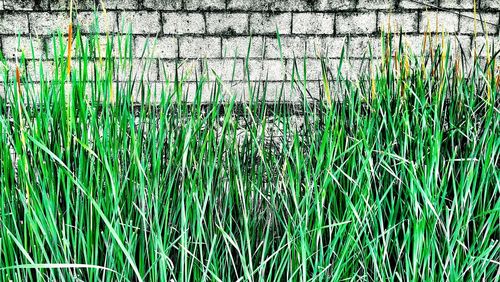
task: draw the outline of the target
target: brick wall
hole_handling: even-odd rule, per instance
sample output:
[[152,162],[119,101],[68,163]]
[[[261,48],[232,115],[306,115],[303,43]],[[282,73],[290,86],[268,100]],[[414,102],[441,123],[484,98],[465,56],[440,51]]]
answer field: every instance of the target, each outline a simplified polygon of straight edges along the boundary
[[[477,10],[484,24],[477,24],[478,38],[474,40],[473,0],[264,0],[81,0],[74,3],[76,20],[84,34],[90,33],[94,6],[99,10],[100,31],[113,33],[127,31],[129,23],[133,26],[134,42],[137,57],[147,41],[157,36],[156,45],[148,74],[149,80],[159,84],[172,77],[177,60],[186,71],[211,73],[212,69],[226,80],[231,80],[233,85],[243,84],[246,79],[254,80],[285,81],[290,79],[293,67],[298,73],[303,74],[303,63],[294,64],[292,59],[307,57],[307,79],[319,80],[321,72],[319,56],[327,56],[333,67],[337,64],[344,44],[348,46],[350,62],[342,70],[347,74],[355,77],[362,57],[366,54],[369,45],[377,55],[380,48],[380,35],[382,30],[403,30],[406,40],[414,48],[420,48],[423,31],[442,31],[454,35],[465,50],[470,50],[474,43],[484,42],[485,35],[499,47],[500,0],[477,0]],[[51,35],[58,30],[65,33],[69,16],[69,1],[35,0],[0,0],[0,46],[6,58],[13,61],[19,48],[23,48],[28,57],[41,58],[50,70],[50,45]],[[281,51],[276,38],[276,28],[281,34]],[[249,75],[245,71],[245,58],[248,54]],[[252,33],[252,46],[248,51],[248,39]],[[34,55],[29,42],[31,37],[33,43]],[[103,3],[107,13],[101,13]]]

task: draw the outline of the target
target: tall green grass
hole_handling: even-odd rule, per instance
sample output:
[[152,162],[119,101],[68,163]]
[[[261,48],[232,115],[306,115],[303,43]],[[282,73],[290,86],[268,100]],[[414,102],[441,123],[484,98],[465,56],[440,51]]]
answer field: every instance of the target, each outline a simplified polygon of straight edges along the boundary
[[[323,72],[320,93],[311,93],[320,100],[310,98],[308,80],[294,67],[290,82],[284,82],[281,93],[267,93],[267,82],[248,83],[248,102],[238,102],[224,90],[224,82],[219,80],[205,93],[207,78],[200,75],[194,98],[186,99],[185,74],[180,72],[158,89],[144,78],[149,63],[145,55],[142,71],[133,73],[131,36],[89,36],[85,41],[77,29],[71,70],[68,66],[66,41],[61,34],[53,38],[55,74],[36,83],[25,70],[28,64],[41,71],[42,62],[19,57],[20,79],[18,84],[12,70],[3,71],[4,95],[0,100],[0,277],[2,281],[349,281],[367,280],[426,281],[447,280],[496,281],[500,270],[499,219],[499,153],[500,141],[498,53],[491,52],[486,62],[473,57],[469,59],[450,53],[449,40],[415,54],[402,44],[396,50],[389,34],[381,36],[384,47],[378,59],[368,55],[359,80],[347,80],[339,69],[329,69],[328,58],[322,58]],[[301,94],[301,102],[288,105],[279,95],[288,91]],[[276,95],[276,102],[264,103],[266,95]],[[119,46],[119,57],[112,57],[113,45]],[[117,81],[117,73],[123,73],[124,81]],[[202,97],[210,97],[210,103],[203,103]],[[349,63],[343,56],[340,65]]]

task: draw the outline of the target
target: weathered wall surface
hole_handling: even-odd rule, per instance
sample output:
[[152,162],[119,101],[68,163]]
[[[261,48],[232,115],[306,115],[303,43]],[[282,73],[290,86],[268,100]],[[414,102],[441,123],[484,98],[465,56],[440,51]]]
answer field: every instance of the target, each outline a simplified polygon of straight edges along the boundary
[[[126,31],[129,23],[133,25],[134,41],[137,57],[148,38],[157,37],[157,47],[152,51],[155,58],[148,73],[150,80],[160,83],[171,77],[176,60],[183,62],[182,67],[193,71],[204,72],[213,69],[226,80],[238,81],[267,79],[271,81],[289,81],[294,57],[309,57],[307,77],[314,80],[319,78],[320,70],[319,56],[328,56],[333,67],[339,59],[343,45],[347,44],[352,68],[344,70],[353,76],[357,74],[356,62],[364,55],[370,43],[376,55],[380,47],[380,35],[382,30],[402,30],[406,35],[406,40],[413,48],[420,48],[424,31],[429,27],[431,32],[438,30],[454,35],[466,50],[470,50],[473,44],[483,44],[486,35],[499,47],[500,0],[476,0],[477,11],[483,23],[478,22],[475,29],[480,36],[474,41],[473,0],[423,0],[419,1],[403,0],[206,0],[81,0],[75,2],[75,22],[81,25],[82,33],[90,33],[94,6],[100,14],[100,33]],[[50,70],[50,58],[52,54],[50,36],[57,31],[66,32],[69,16],[69,2],[44,0],[0,0],[0,46],[6,58],[12,61],[23,47],[28,56],[41,58]],[[250,33],[253,37],[248,62],[249,76],[245,71],[245,61]],[[281,33],[282,52],[277,48],[276,29]],[[30,36],[33,41],[34,53],[28,43]],[[303,64],[298,64],[297,68],[300,73]],[[104,6],[107,13],[101,13]]]

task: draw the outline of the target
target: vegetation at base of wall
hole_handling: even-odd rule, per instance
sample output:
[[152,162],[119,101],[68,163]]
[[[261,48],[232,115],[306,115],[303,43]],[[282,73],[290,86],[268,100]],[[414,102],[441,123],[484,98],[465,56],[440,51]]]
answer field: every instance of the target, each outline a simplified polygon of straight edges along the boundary
[[[296,71],[307,62],[298,60],[290,78],[277,93],[268,93],[267,83],[248,84],[248,101],[236,101],[236,93],[228,93],[222,79],[207,89],[207,77],[199,76],[194,96],[186,98],[186,75],[181,72],[158,88],[147,82],[148,56],[144,57],[142,71],[132,72],[131,37],[91,36],[85,41],[76,29],[72,56],[62,35],[53,38],[55,73],[51,79],[40,76],[40,83],[35,83],[26,68],[40,69],[43,64],[20,57],[15,68],[3,72],[4,94],[0,101],[0,277],[4,281],[291,281],[347,281],[494,280],[498,275],[500,251],[499,238],[499,155],[500,141],[498,52],[489,51],[483,61],[451,52],[450,40],[426,41],[422,53],[414,54],[402,44],[396,49],[389,33],[382,36],[383,48],[379,59],[368,54],[360,80],[346,79],[340,69],[330,69],[327,58],[322,58],[322,87],[312,100],[306,78],[307,69]],[[299,95],[301,102],[289,105],[285,103],[286,93]],[[263,102],[269,94],[277,98],[271,103]],[[112,57],[114,43],[121,55]],[[126,78],[121,82],[116,81],[117,72]]]

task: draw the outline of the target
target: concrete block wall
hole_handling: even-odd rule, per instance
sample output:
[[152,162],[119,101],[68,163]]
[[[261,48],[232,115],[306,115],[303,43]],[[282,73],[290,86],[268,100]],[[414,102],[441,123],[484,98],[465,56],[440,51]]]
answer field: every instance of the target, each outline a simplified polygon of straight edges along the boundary
[[[83,34],[87,36],[93,32],[94,9],[97,9],[101,34],[127,32],[130,24],[132,29],[137,66],[141,65],[141,54],[146,42],[150,41],[148,50],[153,58],[149,60],[148,79],[159,85],[173,77],[176,63],[188,73],[218,73],[224,80],[231,81],[231,85],[246,85],[246,80],[257,81],[266,79],[278,85],[282,82],[290,80],[292,71],[303,75],[303,61],[294,65],[294,59],[306,58],[307,78],[313,81],[321,79],[321,66],[319,57],[326,56],[333,69],[338,64],[343,45],[347,47],[350,63],[344,65],[342,71],[354,77],[358,74],[361,58],[366,55],[370,45],[376,57],[381,49],[380,35],[383,30],[402,31],[405,35],[405,41],[416,50],[420,48],[424,32],[444,32],[456,38],[464,50],[469,50],[488,35],[490,44],[495,42],[496,48],[500,47],[500,0],[284,0],[80,0],[74,2],[74,22],[79,25]],[[66,33],[69,16],[69,1],[55,0],[0,0],[0,47],[7,61],[13,62],[22,48],[29,58],[41,59],[50,73],[52,52],[51,48],[51,36],[57,32]],[[474,2],[479,20],[474,26]],[[277,29],[281,36],[281,49],[276,38]],[[249,35],[252,35],[252,45],[248,49]],[[151,47],[153,41],[157,42],[155,48]],[[475,31],[480,38],[474,37]],[[115,56],[119,50],[113,50]],[[188,81],[196,79],[194,75]]]

